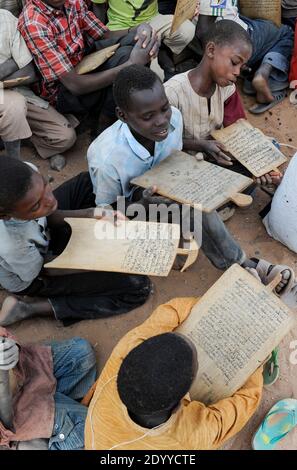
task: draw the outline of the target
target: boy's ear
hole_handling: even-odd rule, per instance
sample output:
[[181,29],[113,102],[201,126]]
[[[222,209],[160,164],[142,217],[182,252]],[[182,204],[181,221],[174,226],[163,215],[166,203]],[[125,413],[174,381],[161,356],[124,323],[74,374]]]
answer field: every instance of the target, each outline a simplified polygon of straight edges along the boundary
[[116,107],[115,111],[118,118],[119,119],[123,122],[126,123],[127,121],[127,117],[125,111],[124,112],[121,108],[117,107]]
[[206,52],[207,57],[211,59],[214,57],[214,54],[216,46],[214,42],[210,41],[212,42],[207,43],[205,52]]

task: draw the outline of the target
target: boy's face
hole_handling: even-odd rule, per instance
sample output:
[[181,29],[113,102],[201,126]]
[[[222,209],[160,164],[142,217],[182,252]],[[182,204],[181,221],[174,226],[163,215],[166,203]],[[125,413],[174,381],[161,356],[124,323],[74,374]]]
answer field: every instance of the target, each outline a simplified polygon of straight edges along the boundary
[[157,142],[162,141],[167,138],[169,130],[170,121],[172,112],[162,84],[158,80],[152,89],[133,92],[130,97],[129,109],[124,111],[119,109],[117,110],[118,116],[121,120],[129,125],[130,129],[140,136],[152,141]]
[[50,184],[38,173],[34,172],[31,179],[31,186],[25,195],[15,206],[9,214],[9,218],[14,218],[20,220],[31,220],[50,215],[57,209],[57,201],[52,191]]
[[207,44],[206,51],[207,55],[210,60],[210,67],[213,81],[219,86],[224,87],[231,85],[236,82],[237,78],[240,74],[241,68],[249,59],[252,53],[250,45],[241,41],[231,45],[220,46],[213,43]]

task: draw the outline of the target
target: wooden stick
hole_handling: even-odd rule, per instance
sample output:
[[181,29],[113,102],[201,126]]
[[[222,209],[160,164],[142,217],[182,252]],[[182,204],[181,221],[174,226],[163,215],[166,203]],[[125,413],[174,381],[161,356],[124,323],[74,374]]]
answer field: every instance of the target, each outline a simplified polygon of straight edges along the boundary
[[281,282],[282,278],[282,277],[281,273],[278,273],[266,287],[269,291],[273,291],[277,285]]
[[253,198],[249,195],[240,193],[236,193],[231,197],[231,201],[235,203],[238,207],[245,207],[251,205],[253,201]]

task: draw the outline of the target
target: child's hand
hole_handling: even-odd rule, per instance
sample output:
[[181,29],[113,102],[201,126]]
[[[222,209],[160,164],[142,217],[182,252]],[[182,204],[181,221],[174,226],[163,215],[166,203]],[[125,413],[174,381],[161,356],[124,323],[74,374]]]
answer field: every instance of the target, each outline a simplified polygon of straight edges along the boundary
[[155,205],[163,204],[168,205],[172,204],[173,201],[170,199],[162,196],[154,195],[157,191],[157,186],[153,186],[148,188],[143,191],[142,198],[139,202],[146,208],[148,209],[149,205],[152,204],[157,204]]
[[267,185],[272,184],[279,185],[281,182],[283,175],[281,172],[272,171],[256,179],[257,184],[260,185]]
[[154,33],[155,35],[155,30],[147,23],[142,23],[137,27],[136,34],[134,38],[135,41],[142,40],[142,47],[145,48],[146,48],[153,35]]
[[116,226],[119,225],[119,221],[124,221],[129,219],[122,213],[122,212],[98,207],[94,209],[94,213],[93,217],[99,220],[103,220],[108,221],[112,223]]
[[[157,56],[159,49],[159,40],[156,32],[152,31],[151,39],[148,42],[145,34],[140,37],[134,46],[131,52],[130,57],[128,62],[131,64],[136,64],[145,65],[150,62],[153,58]],[[146,44],[146,46],[143,45]]]
[[222,152],[226,150],[223,144],[215,140],[200,140],[199,142],[201,150],[207,154],[213,157],[216,161],[218,163],[225,166],[232,166],[233,164],[231,157]]

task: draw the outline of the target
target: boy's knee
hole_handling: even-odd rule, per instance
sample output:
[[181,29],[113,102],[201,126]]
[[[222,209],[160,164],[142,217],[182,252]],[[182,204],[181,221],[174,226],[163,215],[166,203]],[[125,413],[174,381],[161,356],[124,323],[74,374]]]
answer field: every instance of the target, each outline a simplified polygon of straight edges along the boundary
[[61,127],[61,129],[59,141],[59,152],[63,153],[65,151],[71,148],[74,144],[76,140],[76,133],[74,128],[70,126],[64,125],[66,126]]
[[87,360],[91,367],[96,363],[96,359],[95,352],[91,344],[88,340],[78,337],[74,337],[73,340],[77,354],[81,360],[85,360],[87,357]]
[[6,118],[7,118],[11,117],[14,121],[17,120],[22,120],[26,118],[27,110],[27,103],[25,97],[23,96],[19,93],[13,93],[13,95],[11,94],[8,99],[4,98],[4,102],[1,106],[2,110],[1,109],[1,114]]
[[195,34],[195,27],[193,23],[189,20],[187,20],[181,25],[177,31],[178,37],[179,35],[180,40],[182,40],[185,45],[189,44],[193,39]]

